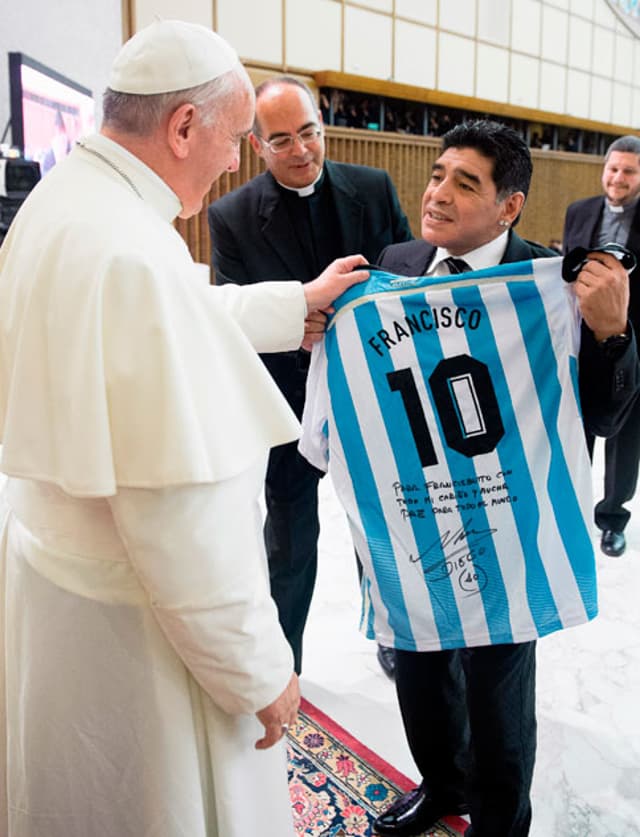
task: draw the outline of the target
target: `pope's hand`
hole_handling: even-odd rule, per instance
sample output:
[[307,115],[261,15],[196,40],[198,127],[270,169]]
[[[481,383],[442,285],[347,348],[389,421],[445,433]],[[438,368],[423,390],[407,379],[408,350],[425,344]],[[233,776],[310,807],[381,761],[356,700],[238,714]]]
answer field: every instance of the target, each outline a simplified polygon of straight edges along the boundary
[[351,255],[334,261],[315,279],[303,285],[308,314],[320,310],[331,311],[330,306],[337,297],[354,284],[364,281],[369,278],[369,272],[365,270],[355,270],[357,266],[366,264],[367,260],[361,255]]
[[257,718],[263,725],[265,729],[265,735],[255,743],[256,749],[267,749],[283,738],[288,728],[294,726],[300,702],[300,693],[298,676],[294,673],[285,689],[278,698],[266,707],[256,713]]

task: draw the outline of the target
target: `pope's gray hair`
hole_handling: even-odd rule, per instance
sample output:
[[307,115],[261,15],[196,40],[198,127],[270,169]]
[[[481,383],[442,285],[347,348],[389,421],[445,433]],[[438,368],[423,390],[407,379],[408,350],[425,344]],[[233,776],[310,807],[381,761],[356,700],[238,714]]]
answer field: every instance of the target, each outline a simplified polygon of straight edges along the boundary
[[159,126],[164,118],[185,103],[193,104],[201,113],[203,123],[207,125],[213,124],[219,116],[220,111],[228,106],[237,94],[240,86],[252,91],[251,82],[243,66],[239,63],[236,67],[213,80],[192,88],[164,93],[146,95],[117,92],[108,87],[103,95],[103,125],[118,132],[140,136],[150,136]]

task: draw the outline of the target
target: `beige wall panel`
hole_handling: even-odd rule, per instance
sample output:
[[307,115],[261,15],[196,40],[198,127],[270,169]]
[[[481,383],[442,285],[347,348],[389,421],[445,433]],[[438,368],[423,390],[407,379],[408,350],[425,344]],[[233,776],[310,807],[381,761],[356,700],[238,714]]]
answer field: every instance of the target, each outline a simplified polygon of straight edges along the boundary
[[[593,10],[594,0],[570,0],[569,7],[571,12],[573,12],[586,18],[591,20],[593,16]],[[597,0],[597,2],[601,2],[601,0]]]
[[511,45],[513,50],[539,56],[541,31],[541,3],[536,0],[513,0],[512,11],[512,22]]
[[214,22],[256,72],[269,73],[290,67],[309,75],[320,70],[337,70],[371,79],[390,80],[418,87],[600,121],[638,124],[637,94],[640,90],[640,44],[603,0],[361,0],[151,0],[131,0],[133,20],[144,26],[157,14],[208,23]]
[[391,13],[393,9],[393,4],[392,0],[357,0],[358,4],[372,10]]
[[559,113],[565,113],[566,68],[543,60],[540,64],[540,84],[539,107],[543,110]]
[[475,44],[473,40],[441,32],[439,36],[438,63],[438,89],[445,91],[469,96],[473,95],[474,85]]
[[566,12],[547,5],[543,7],[542,24],[541,55],[543,59],[565,64],[567,60],[567,46],[568,24],[569,16]]
[[260,62],[274,63],[280,65],[283,61],[282,26],[282,0],[217,0],[217,20],[218,32],[234,46],[242,58]]
[[613,73],[614,59],[614,34],[612,30],[604,28],[597,25],[594,29],[592,64],[592,72],[600,76],[611,77]]
[[436,52],[437,35],[434,29],[417,24],[403,21],[397,21],[395,29],[395,69],[393,75],[394,81],[430,88],[434,88],[436,84]]
[[291,66],[314,70],[341,70],[342,46],[341,7],[338,3],[321,0],[286,0],[286,63]]
[[501,102],[508,100],[509,82],[509,54],[508,50],[480,43],[477,47],[476,68],[476,82],[475,95],[479,98],[487,99],[492,101]]
[[613,85],[610,80],[601,78],[598,76],[593,76],[591,90],[590,118],[598,121],[607,122],[611,121],[611,108],[613,96]]
[[396,15],[409,18],[424,23],[436,26],[437,22],[438,0],[396,0]]
[[617,124],[626,125],[632,124],[632,116],[633,112],[632,103],[632,90],[630,86],[619,83],[614,83],[613,88],[612,117],[612,121]]
[[510,43],[511,15],[511,0],[478,0],[478,22],[477,37],[481,40],[507,47]]
[[538,108],[539,74],[539,59],[513,53],[511,57],[511,67],[509,101],[513,104],[530,108]]
[[[615,32],[621,34],[629,33],[629,29],[622,20],[621,20],[616,17]],[[624,0],[629,3],[633,0]]]
[[592,58],[593,26],[591,22],[575,16],[570,17],[570,24],[568,42],[568,62],[570,67],[586,71],[591,71]]
[[589,119],[590,107],[591,75],[582,71],[570,69],[567,74],[567,113],[574,116]]
[[632,118],[631,123],[632,125],[640,127],[640,90],[634,90],[632,97]]
[[382,79],[388,79],[392,72],[391,49],[392,22],[391,17],[348,6],[345,10],[345,23],[344,50],[345,54],[344,67],[345,72]]
[[151,23],[158,17],[165,19],[176,19],[212,27],[213,23],[213,0],[182,0],[178,3],[174,0],[136,0],[135,4],[134,25],[136,31]]
[[594,21],[610,29],[615,29],[618,21],[617,17],[610,8],[605,0],[595,0],[593,10],[593,15]]
[[439,12],[439,28],[471,37],[475,37],[476,27],[476,0],[456,0],[456,2],[441,2]]
[[634,40],[627,34],[622,35],[618,33],[615,37],[614,58],[614,77],[618,82],[628,83],[633,79],[633,54]]
[[[389,79],[421,87],[595,119],[595,113],[608,121],[629,113],[628,120],[636,122],[635,90],[640,90],[640,39],[634,37],[603,0],[398,0],[180,0],[131,0],[133,21],[145,26],[156,14],[211,24],[212,12],[220,32],[231,41],[246,61],[310,73],[321,70],[337,70],[374,79]],[[609,103],[590,101],[584,106],[585,77],[572,72],[585,71],[601,79],[596,85],[598,90],[610,90]],[[561,91],[557,86],[561,72],[542,65],[545,61],[565,68],[566,81]],[[505,58],[491,47],[502,47],[511,51],[505,78]],[[419,23],[429,24],[429,29],[414,28]]]

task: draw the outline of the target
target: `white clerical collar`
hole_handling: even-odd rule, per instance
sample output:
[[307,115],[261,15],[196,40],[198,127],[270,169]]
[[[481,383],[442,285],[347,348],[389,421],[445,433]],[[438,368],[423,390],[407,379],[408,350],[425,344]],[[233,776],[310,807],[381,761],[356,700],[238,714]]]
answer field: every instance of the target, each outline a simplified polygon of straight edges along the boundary
[[[506,230],[496,238],[480,247],[466,253],[456,255],[456,257],[465,261],[473,271],[493,267],[501,262],[507,247],[509,230]],[[428,271],[428,275],[445,275],[450,272],[447,266],[441,263],[452,255],[446,248],[438,247],[435,253]]]
[[301,188],[295,188],[286,185],[277,180],[276,181],[280,187],[288,191],[297,193],[299,197],[307,197],[315,192],[315,188],[321,179],[324,172],[322,168],[321,169],[319,175],[311,184]]
[[605,199],[607,209],[614,214],[620,214],[633,211],[636,207],[640,198],[636,198],[627,204],[619,205],[611,205],[607,199]]

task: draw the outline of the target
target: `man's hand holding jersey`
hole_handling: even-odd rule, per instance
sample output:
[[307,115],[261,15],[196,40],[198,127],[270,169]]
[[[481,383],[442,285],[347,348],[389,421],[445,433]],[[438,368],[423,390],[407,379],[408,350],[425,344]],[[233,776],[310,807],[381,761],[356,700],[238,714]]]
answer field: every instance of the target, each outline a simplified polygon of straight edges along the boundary
[[624,333],[627,329],[629,300],[629,277],[624,267],[613,254],[600,251],[594,251],[588,253],[588,258],[578,276],[575,283],[575,292],[578,299],[583,319],[594,334],[596,340],[601,341],[611,336]]

